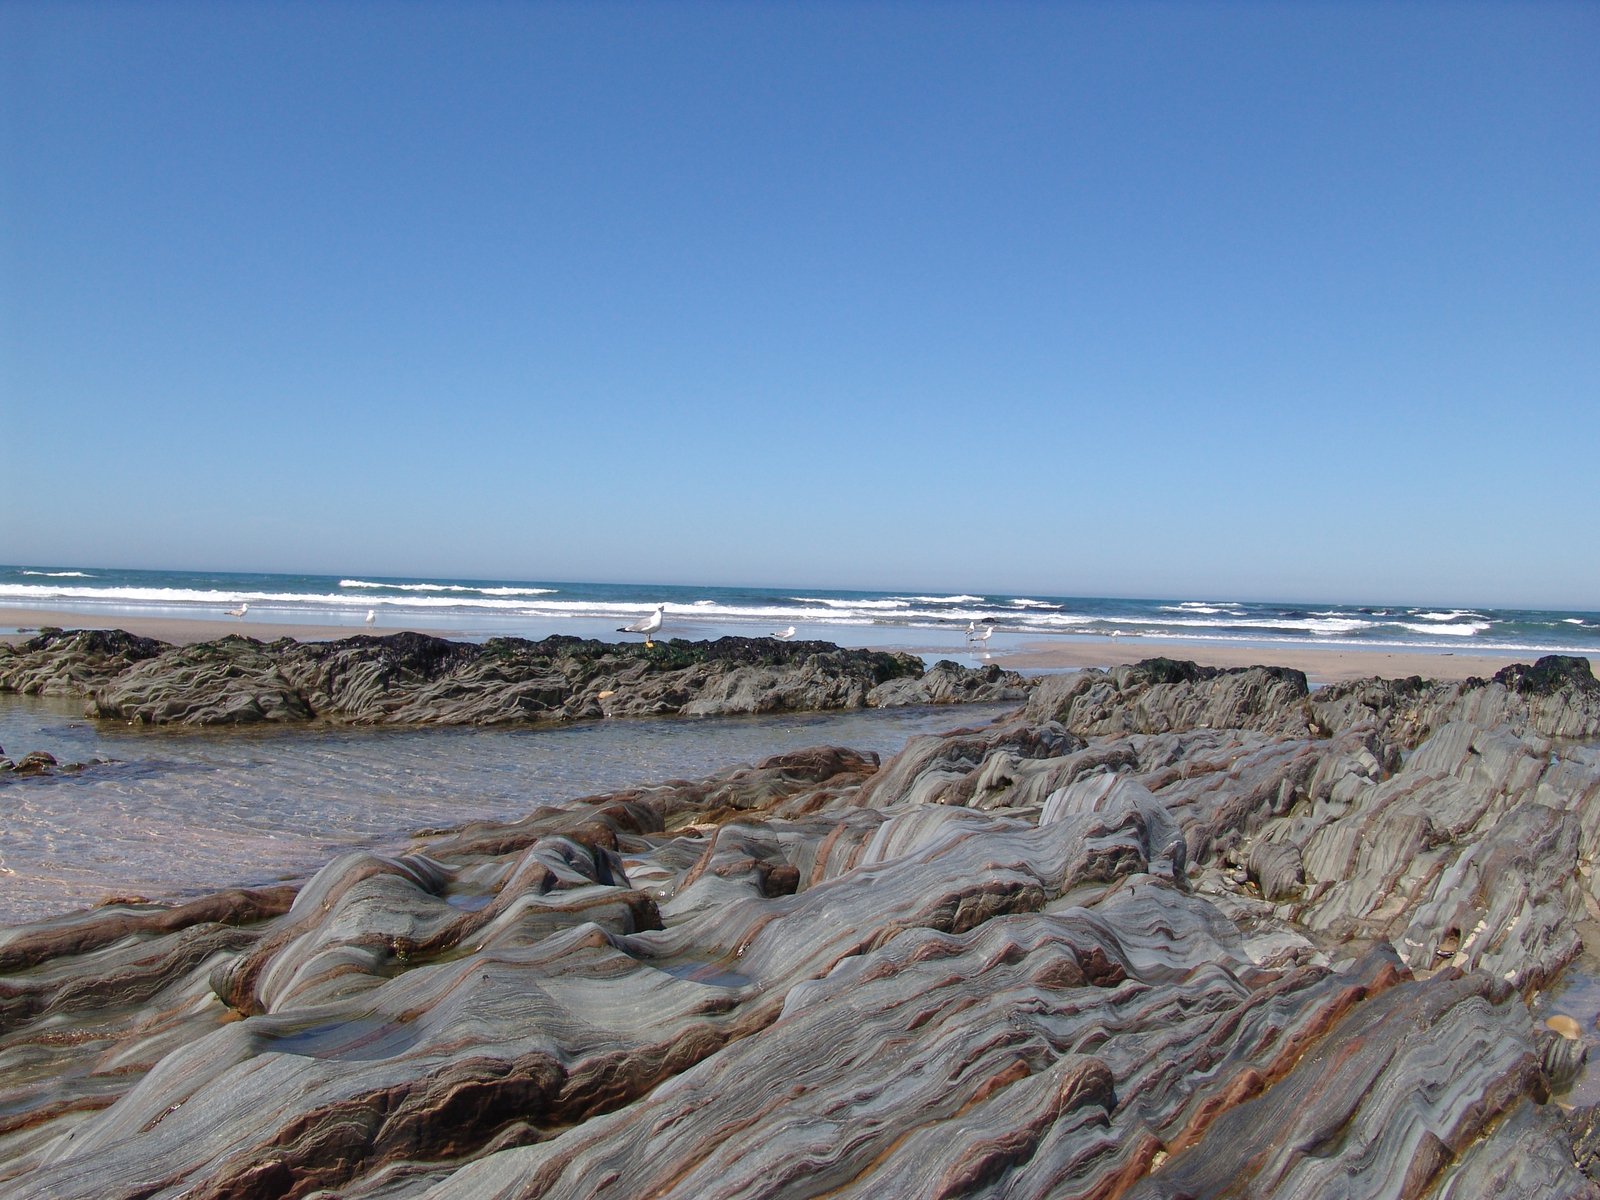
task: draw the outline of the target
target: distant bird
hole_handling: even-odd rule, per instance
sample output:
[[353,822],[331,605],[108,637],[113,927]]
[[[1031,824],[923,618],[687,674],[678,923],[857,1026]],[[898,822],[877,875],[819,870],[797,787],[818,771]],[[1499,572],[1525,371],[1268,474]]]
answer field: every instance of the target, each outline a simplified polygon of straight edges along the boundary
[[619,627],[618,632],[640,633],[645,636],[644,644],[648,647],[653,645],[652,635],[661,628],[663,622],[664,604],[658,606],[651,615],[625,627]]
[[774,632],[770,636],[779,640],[788,640],[793,638],[796,633],[796,627],[791,625],[782,630]]
[[375,621],[375,610],[369,609],[364,618],[364,623],[369,627],[373,625]]
[[227,610],[225,615],[238,618],[243,618],[249,610],[249,603],[241,603],[237,608]]
[[984,649],[984,658],[988,657],[986,645],[994,630],[993,618],[986,618],[981,622],[970,622],[967,633],[967,640],[970,647]]

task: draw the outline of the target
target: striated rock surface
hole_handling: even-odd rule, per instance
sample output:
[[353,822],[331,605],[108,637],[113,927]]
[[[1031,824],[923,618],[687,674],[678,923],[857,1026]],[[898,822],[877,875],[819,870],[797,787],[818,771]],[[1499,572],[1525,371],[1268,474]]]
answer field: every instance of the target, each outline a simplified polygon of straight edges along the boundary
[[726,638],[713,642],[615,645],[560,635],[537,642],[500,637],[477,646],[411,633],[300,643],[288,638],[267,644],[240,635],[178,648],[125,634],[50,630],[14,648],[0,645],[0,690],[87,695],[90,715],[154,725],[221,725],[322,720],[353,724],[434,725],[560,722],[616,716],[748,714],[916,704],[1022,700],[1027,691],[1021,677],[993,666],[978,670],[943,661],[925,675],[921,660],[909,655],[842,649],[829,643]]
[[302,887],[236,891],[175,907],[127,903],[0,933],[0,1194],[32,1198],[321,1197],[452,1200],[524,1197],[1598,1197],[1593,1109],[1559,1109],[1552,1094],[1583,1070],[1582,1030],[1533,1017],[1527,999],[1573,960],[1600,907],[1592,870],[1600,845],[1600,749],[1552,738],[1589,720],[1592,681],[1555,669],[1531,696],[1525,679],[1406,691],[1430,697],[1420,719],[1374,690],[1308,694],[1291,672],[1221,672],[1161,663],[1051,682],[1006,721],[913,741],[890,761],[829,747],[532,812],[519,821],[420,832],[406,855],[345,854]]
[[135,664],[154,658],[171,649],[168,644],[122,631],[79,630],[71,631],[50,627],[18,646],[0,643],[0,690],[37,695],[84,695],[117,676]]
[[1475,679],[1449,683],[1434,683],[1414,677],[1400,681],[1368,680],[1336,685],[1318,691],[1313,708],[1326,727],[1337,728],[1363,722],[1372,723],[1400,745],[1415,746],[1436,729],[1453,720],[1464,720],[1485,727],[1499,724],[1557,739],[1600,740],[1600,683],[1594,679],[1587,659],[1552,655],[1540,659],[1532,666],[1517,664],[1502,669],[1488,682]]

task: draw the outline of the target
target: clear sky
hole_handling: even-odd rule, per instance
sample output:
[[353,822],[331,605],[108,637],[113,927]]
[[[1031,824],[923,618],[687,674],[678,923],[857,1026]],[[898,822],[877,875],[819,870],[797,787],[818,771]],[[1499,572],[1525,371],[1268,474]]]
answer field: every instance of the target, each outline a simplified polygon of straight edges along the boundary
[[1600,5],[1592,3],[17,3],[0,3],[0,561],[16,563],[1171,596],[1600,607]]

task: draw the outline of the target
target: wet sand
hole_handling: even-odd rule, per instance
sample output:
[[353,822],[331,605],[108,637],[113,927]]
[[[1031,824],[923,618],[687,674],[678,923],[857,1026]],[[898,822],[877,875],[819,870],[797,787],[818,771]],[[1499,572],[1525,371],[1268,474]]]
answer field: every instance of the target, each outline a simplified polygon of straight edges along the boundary
[[[1288,667],[1304,671],[1313,685],[1367,677],[1402,678],[1414,675],[1440,680],[1490,677],[1507,664],[1533,661],[1537,654],[1461,654],[1442,652],[1273,645],[1226,645],[1158,639],[1121,638],[1100,640],[1040,640],[1012,648],[995,646],[984,659],[1021,672],[1066,670],[1089,667],[1103,668],[1154,657],[1174,658],[1217,667],[1268,665]],[[187,644],[237,634],[268,641],[288,637],[303,641],[340,639],[362,633],[389,634],[408,627],[399,625],[302,625],[234,618],[158,618],[0,607],[0,642],[16,643],[29,637],[40,627],[120,629],[176,644]],[[423,629],[434,636],[461,639],[471,636],[465,630]],[[951,656],[948,649],[929,651],[934,657]]]

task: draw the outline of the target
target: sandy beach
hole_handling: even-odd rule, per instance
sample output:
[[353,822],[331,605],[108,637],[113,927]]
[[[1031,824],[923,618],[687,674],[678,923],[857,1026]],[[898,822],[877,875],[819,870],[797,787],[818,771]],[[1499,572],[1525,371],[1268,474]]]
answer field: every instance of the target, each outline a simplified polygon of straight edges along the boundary
[[[1227,645],[1209,642],[1128,637],[1111,640],[1042,640],[1011,648],[995,646],[986,659],[1021,673],[1109,667],[1155,657],[1183,659],[1214,667],[1281,666],[1302,670],[1314,685],[1367,677],[1402,678],[1415,675],[1440,680],[1487,678],[1510,663],[1532,661],[1536,655],[1501,655],[1324,647]],[[388,635],[405,627],[391,625],[369,630],[359,625],[302,625],[229,618],[162,618],[117,616],[97,617],[86,613],[8,607],[0,609],[0,630],[20,630],[14,633],[0,632],[0,642],[19,643],[41,627],[120,629],[175,644],[188,644],[236,634],[267,641],[288,637],[303,641],[332,640],[367,632]],[[909,647],[929,660],[950,654],[948,649]],[[461,639],[469,636],[466,631],[427,629],[434,636]]]

